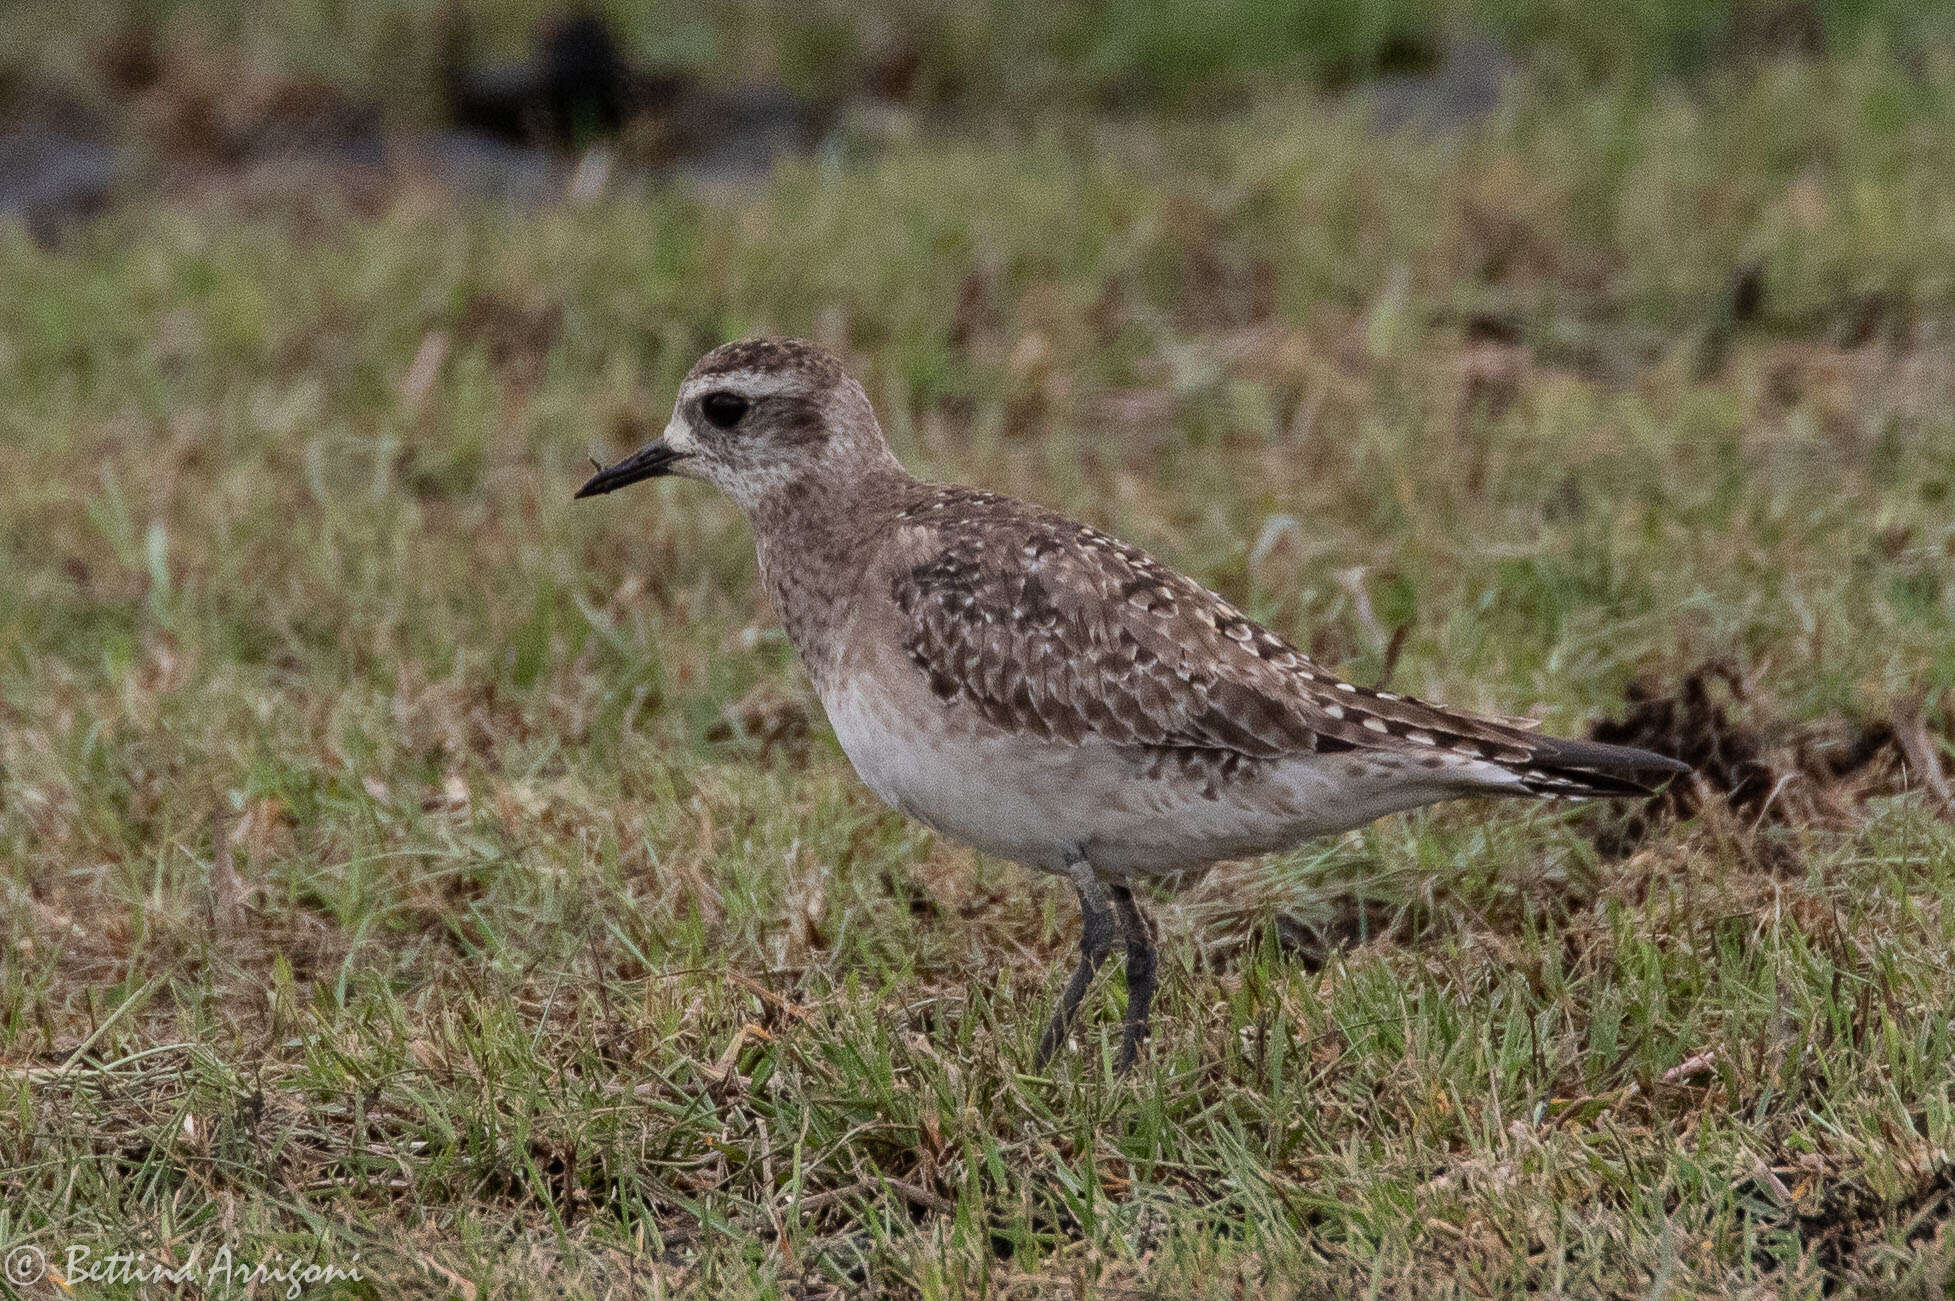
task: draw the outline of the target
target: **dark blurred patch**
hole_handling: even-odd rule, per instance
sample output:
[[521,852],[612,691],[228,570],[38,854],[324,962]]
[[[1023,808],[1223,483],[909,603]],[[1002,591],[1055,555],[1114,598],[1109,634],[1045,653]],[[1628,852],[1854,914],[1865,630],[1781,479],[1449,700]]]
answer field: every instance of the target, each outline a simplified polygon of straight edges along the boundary
[[886,893],[901,906],[913,918],[920,922],[934,922],[942,916],[943,908],[923,888],[907,878],[900,882],[893,872],[886,868],[880,873],[879,881]]
[[681,78],[647,73],[627,64],[603,19],[588,14],[558,17],[539,28],[531,60],[511,65],[473,65],[469,30],[464,15],[454,12],[444,30],[442,75],[451,122],[457,127],[518,143],[574,148],[617,133],[630,117],[664,107],[680,92]]
[[665,161],[695,179],[711,182],[737,181],[761,176],[780,158],[811,149],[821,137],[825,115],[814,110],[780,85],[756,84],[722,89],[694,86],[677,100],[662,121]]
[[1817,58],[1827,53],[1829,38],[1826,16],[1812,0],[1757,0],[1732,6],[1725,57],[1736,64],[1761,63],[1783,58]]
[[1750,324],[1757,320],[1763,307],[1765,289],[1763,265],[1753,262],[1738,270],[1733,276],[1728,289],[1728,311],[1730,319],[1736,324]]
[[1512,346],[1521,344],[1525,337],[1523,324],[1518,316],[1510,313],[1474,312],[1465,316],[1462,323],[1465,340],[1470,344],[1491,343]]
[[[1592,740],[1640,747],[1687,762],[1695,771],[1634,808],[1597,810],[1591,834],[1606,855],[1627,856],[1663,821],[1702,814],[1713,804],[1752,831],[1771,825],[1837,824],[1868,796],[1900,792],[1913,782],[1938,797],[1946,784],[1919,708],[1906,709],[1893,720],[1861,721],[1839,718],[1795,726],[1763,716],[1736,665],[1725,659],[1700,664],[1667,689],[1646,679],[1632,683],[1626,694],[1629,708],[1622,719],[1596,722],[1587,731]],[[1758,851],[1779,867],[1782,855],[1766,844]]]
[[105,168],[122,162],[123,189],[132,200],[151,198],[158,192],[180,197],[223,196],[246,210],[292,214],[303,225],[321,225],[349,211],[372,215],[386,199],[386,151],[378,107],[347,97],[324,80],[271,73],[233,48],[206,46],[187,38],[163,46],[151,29],[131,25],[92,48],[91,62],[106,93],[107,115],[92,139]]
[[1722,299],[1714,308],[1696,350],[1692,376],[1700,382],[1707,381],[1722,373],[1729,359],[1739,328],[1758,322],[1764,306],[1764,272],[1761,264],[1751,263],[1734,272],[1727,283]]
[[0,128],[0,217],[17,216],[36,240],[47,246],[56,242],[65,230],[100,211],[110,199],[115,176],[114,153],[106,145],[57,122],[28,120]]
[[261,160],[289,153],[310,151],[343,153],[349,162],[378,163],[381,155],[380,116],[374,105],[355,102],[324,82],[306,79],[283,80],[272,86],[259,103],[256,119],[249,127],[247,151]]
[[893,103],[912,103],[923,95],[924,53],[915,42],[892,35],[870,54],[863,78],[864,91],[873,98]]
[[38,85],[13,81],[0,70],[0,219],[18,217],[37,241],[51,245],[67,229],[107,205],[117,176],[108,125],[100,116],[70,96]]
[[[1820,1295],[1836,1295],[1849,1283],[1848,1274],[1866,1248],[1898,1239],[1913,1247],[1930,1241],[1955,1211],[1955,1166],[1943,1164],[1921,1177],[1915,1189],[1892,1198],[1881,1198],[1858,1176],[1823,1178],[1805,1195],[1792,1199],[1779,1172],[1768,1171],[1735,1186],[1736,1203],[1763,1233],[1751,1256],[1755,1264],[1770,1271],[1780,1264],[1773,1237],[1789,1234],[1801,1257],[1809,1257],[1821,1273]],[[1800,1181],[1806,1173],[1795,1164],[1785,1168],[1784,1175]]]
[[469,60],[467,26],[454,18],[444,28],[442,79],[451,127],[390,130],[377,103],[351,98],[323,80],[280,74],[238,47],[210,45],[135,21],[94,46],[89,60],[99,83],[100,114],[36,83],[0,84],[0,217],[17,214],[39,241],[51,242],[117,196],[214,198],[323,227],[345,212],[373,215],[404,187],[430,184],[454,192],[529,205],[590,197],[655,171],[677,171],[705,183],[745,180],[765,174],[781,157],[813,147],[828,118],[776,84],[712,85],[687,74],[643,68],[629,61],[603,19],[572,13],[540,24],[531,57],[516,65],[480,67]]
[[1913,343],[1916,332],[1916,306],[1906,293],[1879,289],[1849,299],[1836,310],[1835,334],[1843,347],[1856,348],[1881,343],[1904,349]]
[[157,179],[166,185],[183,184],[190,168],[235,168],[282,160],[294,154],[332,155],[349,164],[374,165],[381,161],[380,114],[376,106],[355,101],[321,79],[273,75],[257,69],[236,52],[190,45],[159,47],[151,34],[131,28],[95,48],[93,61],[124,117],[124,129],[147,144],[159,157],[165,171]]
[[635,160],[655,165],[679,164],[712,178],[758,174],[781,155],[809,147],[820,134],[818,115],[782,87],[764,84],[723,88],[682,72],[641,67],[628,60],[607,23],[593,14],[570,14],[540,24],[530,59],[515,64],[487,65],[474,63],[466,20],[455,14],[444,31],[442,77],[450,120],[458,131],[508,145],[557,150],[583,149],[603,139],[623,138]]
[[91,52],[90,62],[112,93],[125,98],[148,89],[163,76],[164,62],[152,27],[133,24],[116,32]]
[[1409,37],[1387,42],[1379,52],[1379,75],[1368,87],[1375,122],[1387,132],[1409,127],[1426,131],[1448,131],[1474,122],[1498,107],[1507,83],[1518,70],[1519,64],[1501,44],[1485,33],[1468,32],[1437,48]]

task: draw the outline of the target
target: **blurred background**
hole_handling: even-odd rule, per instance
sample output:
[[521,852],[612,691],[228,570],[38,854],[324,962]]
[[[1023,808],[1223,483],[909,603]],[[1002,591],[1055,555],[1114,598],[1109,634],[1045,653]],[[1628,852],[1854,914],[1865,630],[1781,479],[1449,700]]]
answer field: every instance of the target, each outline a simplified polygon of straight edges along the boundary
[[781,157],[818,157],[832,166],[920,136],[1032,139],[1098,119],[1217,118],[1287,94],[1361,113],[1385,138],[1401,127],[1440,132],[1469,126],[1515,100],[1559,104],[1722,87],[1790,66],[1852,61],[1891,68],[1889,113],[1904,113],[1926,93],[1950,31],[1945,5],[1782,0],[1720,5],[1621,0],[1598,8],[1552,0],[1487,0],[1483,3],[1204,3],[927,5],[668,4],[598,8],[529,3],[47,4],[16,0],[0,48],[10,132],[0,201],[45,237],[115,197],[229,183],[296,194],[321,184],[358,209],[411,178],[439,181],[459,194],[539,202],[562,196],[566,157],[603,144],[620,171],[585,178],[581,193],[675,176],[702,183],[755,178]]
[[[1946,1279],[1955,809],[1955,10],[1942,3],[1487,0],[1477,3],[624,4],[12,0],[0,15],[0,1178],[0,1243],[365,1259],[382,1294],[942,1294],[1120,1287],[1200,1294],[1422,1290],[1805,1295]],[[684,482],[572,505],[583,475],[662,428],[678,378],[711,345],[761,331],[811,336],[844,354],[913,469],[1049,503],[1148,547],[1353,679],[1684,755],[1703,780],[1645,809],[1437,809],[1214,880],[1161,914],[1170,965],[1150,1081],[1122,1092],[1088,1063],[1055,1084],[1019,1073],[1073,935],[1067,900],[884,811],[850,775],[755,583],[750,537],[733,506]]]

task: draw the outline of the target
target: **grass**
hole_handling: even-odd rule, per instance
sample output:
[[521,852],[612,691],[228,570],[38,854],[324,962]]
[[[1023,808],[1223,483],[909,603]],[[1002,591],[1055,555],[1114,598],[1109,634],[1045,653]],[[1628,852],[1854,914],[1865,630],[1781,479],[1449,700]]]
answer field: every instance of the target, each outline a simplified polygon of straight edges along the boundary
[[[734,198],[664,190],[518,215],[408,188],[365,217],[322,195],[289,210],[214,191],[114,210],[55,251],[0,232],[0,1062],[0,1240],[206,1265],[218,1251],[361,1266],[367,1294],[1201,1294],[1925,1295],[1946,1283],[1955,829],[1891,784],[1823,819],[1753,827],[1713,808],[1608,858],[1580,813],[1455,805],[1245,868],[1162,910],[1166,975],[1149,1072],[1108,1074],[1116,979],[1094,996],[1082,1053],[1037,1077],[1029,1052],[1075,937],[1060,891],[938,839],[879,806],[847,771],[755,586],[748,534],[730,505],[687,483],[572,505],[586,450],[615,454],[661,425],[675,379],[713,341],[768,328],[844,345],[912,465],[1062,506],[1146,545],[1361,680],[1392,666],[1397,687],[1469,707],[1537,713],[1559,732],[1620,709],[1626,685],[1728,656],[1755,682],[1751,717],[1883,719],[1919,700],[1944,731],[1955,677],[1955,387],[1951,65],[1863,58],[1796,64],[1697,92],[1529,94],[1460,139],[1382,138],[1315,101],[1282,96],[1224,122],[1063,120],[1027,138],[926,141],[794,167]],[[1275,913],[1357,942],[1288,949]]]
[[1085,0],[1061,5],[1005,0],[949,8],[915,1],[678,0],[651,8],[618,0],[567,6],[552,0],[365,0],[289,0],[271,6],[238,0],[99,0],[85,5],[19,0],[16,19],[0,35],[0,84],[58,68],[72,84],[95,85],[93,50],[130,25],[157,27],[168,45],[240,47],[259,70],[324,79],[408,120],[426,117],[438,101],[442,27],[457,13],[466,15],[479,58],[524,57],[538,28],[566,10],[599,11],[615,27],[631,57],[654,66],[692,71],[715,83],[775,77],[816,100],[846,99],[873,82],[902,82],[915,103],[1022,120],[1059,104],[1186,109],[1238,104],[1260,88],[1302,82],[1348,83],[1381,73],[1426,70],[1463,34],[1479,33],[1510,48],[1558,87],[1577,94],[1598,81],[1644,85],[1794,53],[1922,55],[1955,39],[1955,7],[1946,0],[1742,0],[1726,5],[1683,0],[1614,0],[1600,7],[1575,0],[1312,0],[1296,5],[1263,0]]

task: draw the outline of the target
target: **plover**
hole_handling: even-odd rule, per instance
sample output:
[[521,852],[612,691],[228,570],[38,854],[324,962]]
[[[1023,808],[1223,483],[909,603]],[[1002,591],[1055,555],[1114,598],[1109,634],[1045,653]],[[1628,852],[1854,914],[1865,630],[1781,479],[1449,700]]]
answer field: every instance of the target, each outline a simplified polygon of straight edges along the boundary
[[1400,811],[1464,796],[1620,796],[1645,794],[1686,766],[1644,750],[1540,736],[1511,724],[1344,682],[1207,588],[1125,543],[1061,515],[990,492],[917,480],[891,452],[864,390],[826,350],[799,340],[731,342],[706,354],[681,383],[670,422],[656,441],[592,476],[575,494],[585,498],[664,474],[706,480],[729,494],[752,520],[761,575],[846,754],[865,783],[890,806],[975,849],[1066,878],[1079,898],[1083,952],[1037,1048],[1041,1067],[1066,1038],[1078,1004],[1117,938],[1125,942],[1128,997],[1117,1069],[1130,1069],[1147,1035],[1156,978],[1155,944],[1132,887],[1188,885],[1211,863],[1278,851]]

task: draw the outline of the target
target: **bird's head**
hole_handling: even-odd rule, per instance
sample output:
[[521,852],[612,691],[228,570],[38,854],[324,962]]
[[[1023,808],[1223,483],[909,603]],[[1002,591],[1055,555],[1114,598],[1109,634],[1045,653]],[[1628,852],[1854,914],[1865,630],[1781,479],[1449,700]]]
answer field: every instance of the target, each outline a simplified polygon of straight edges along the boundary
[[780,488],[811,481],[834,483],[899,468],[885,440],[864,390],[828,351],[799,339],[758,339],[725,344],[706,354],[682,380],[669,423],[659,438],[616,464],[600,469],[575,494],[580,498],[606,493],[647,478],[674,475],[714,482],[749,512]]

